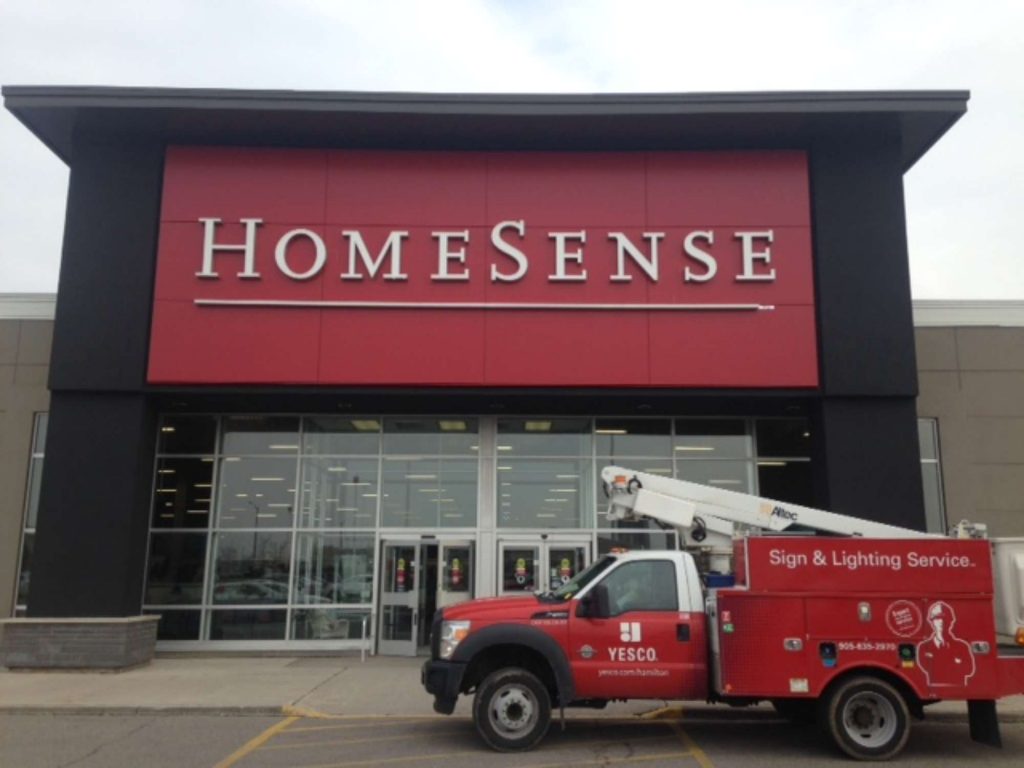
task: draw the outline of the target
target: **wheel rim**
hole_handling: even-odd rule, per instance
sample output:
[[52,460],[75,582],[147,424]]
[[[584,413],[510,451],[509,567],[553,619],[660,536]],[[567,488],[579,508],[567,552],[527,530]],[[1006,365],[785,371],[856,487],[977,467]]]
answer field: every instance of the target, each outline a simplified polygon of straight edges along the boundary
[[504,685],[490,699],[489,718],[493,727],[506,738],[516,739],[528,736],[538,720],[539,710],[536,700],[528,689],[517,685]]
[[886,698],[874,692],[862,692],[854,695],[844,706],[842,712],[842,721],[845,733],[858,746],[866,748],[878,748],[887,745],[897,732],[897,714],[895,706]]

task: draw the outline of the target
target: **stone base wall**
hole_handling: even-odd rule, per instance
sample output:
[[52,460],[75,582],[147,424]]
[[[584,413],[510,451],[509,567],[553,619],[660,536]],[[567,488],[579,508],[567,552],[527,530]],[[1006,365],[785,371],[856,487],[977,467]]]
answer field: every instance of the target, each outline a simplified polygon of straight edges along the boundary
[[122,669],[146,664],[153,659],[159,616],[141,616],[122,618],[70,618],[52,619],[29,618],[0,620],[0,665],[13,669]]

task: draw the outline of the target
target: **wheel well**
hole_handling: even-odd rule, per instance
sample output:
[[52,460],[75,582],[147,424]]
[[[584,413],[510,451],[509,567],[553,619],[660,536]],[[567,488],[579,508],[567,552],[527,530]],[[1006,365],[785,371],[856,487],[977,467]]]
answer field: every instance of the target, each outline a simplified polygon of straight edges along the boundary
[[917,719],[922,719],[924,715],[922,701],[914,690],[904,679],[888,670],[876,667],[859,667],[845,670],[831,680],[821,692],[820,701],[827,701],[835,689],[844,682],[854,677],[872,677],[886,682],[893,686],[905,701],[912,715]]
[[539,652],[526,646],[511,644],[501,644],[488,647],[474,656],[467,667],[462,679],[461,688],[462,693],[472,692],[489,674],[499,669],[510,667],[517,667],[527,670],[537,677],[548,691],[553,704],[558,701],[558,688],[554,672],[548,660]]

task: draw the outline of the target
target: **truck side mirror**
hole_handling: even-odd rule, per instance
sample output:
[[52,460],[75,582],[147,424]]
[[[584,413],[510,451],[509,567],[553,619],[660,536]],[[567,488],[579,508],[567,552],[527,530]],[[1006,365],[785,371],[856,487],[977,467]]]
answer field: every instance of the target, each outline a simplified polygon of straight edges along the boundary
[[589,618],[607,618],[610,614],[610,604],[609,595],[607,587],[604,583],[597,583],[588,594],[581,599],[577,611],[577,616]]

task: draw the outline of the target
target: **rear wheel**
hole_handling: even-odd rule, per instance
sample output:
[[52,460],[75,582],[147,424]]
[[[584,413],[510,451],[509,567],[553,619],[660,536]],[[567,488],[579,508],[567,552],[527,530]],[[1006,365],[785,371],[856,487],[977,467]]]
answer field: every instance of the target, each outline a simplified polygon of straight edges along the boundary
[[544,685],[531,672],[518,668],[505,668],[491,673],[478,688],[474,701],[473,712],[474,724],[482,739],[492,748],[498,751],[524,751],[532,748],[545,736],[550,724],[550,697]]
[[888,760],[901,752],[909,737],[909,709],[903,697],[892,685],[878,678],[864,676],[852,678],[841,683],[824,702],[824,710],[821,722],[837,746],[848,755],[861,760]]

